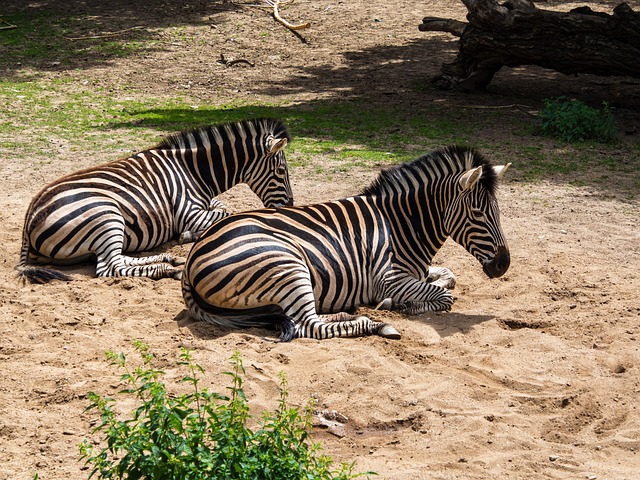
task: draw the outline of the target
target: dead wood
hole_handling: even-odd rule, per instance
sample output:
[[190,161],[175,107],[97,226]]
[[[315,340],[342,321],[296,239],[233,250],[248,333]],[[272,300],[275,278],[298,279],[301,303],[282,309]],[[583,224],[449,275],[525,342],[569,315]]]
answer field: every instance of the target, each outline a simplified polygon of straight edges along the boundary
[[434,80],[442,87],[471,91],[484,89],[503,66],[535,65],[555,70],[568,75],[586,73],[607,76],[628,76],[640,78],[640,13],[634,11],[625,3],[618,5],[611,14],[593,11],[588,7],[580,7],[567,12],[556,12],[537,8],[530,0],[511,0],[501,4],[493,0],[462,0],[468,10],[467,23],[427,16],[419,28],[423,31],[444,31],[460,37],[458,56],[454,62],[442,65],[441,74]]

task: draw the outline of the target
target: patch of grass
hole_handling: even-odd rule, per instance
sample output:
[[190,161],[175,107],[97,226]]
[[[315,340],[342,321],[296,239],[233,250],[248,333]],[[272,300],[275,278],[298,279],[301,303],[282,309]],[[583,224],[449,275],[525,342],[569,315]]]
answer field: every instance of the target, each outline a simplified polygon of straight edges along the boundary
[[[259,117],[281,118],[289,128],[294,141],[287,147],[287,157],[292,168],[322,162],[327,173],[339,173],[354,168],[376,168],[413,159],[439,146],[455,143],[476,145],[497,161],[511,161],[524,180],[554,179],[566,182],[594,184],[601,188],[616,179],[621,190],[638,191],[639,155],[621,152],[619,147],[583,142],[562,147],[537,140],[535,145],[520,140],[490,141],[482,135],[487,128],[502,121],[496,112],[488,121],[486,116],[467,119],[468,115],[446,107],[407,111],[389,102],[377,104],[354,100],[347,102],[318,101],[301,104],[249,104],[240,102],[224,105],[202,104],[187,95],[157,98],[142,94],[125,86],[114,91],[102,89],[92,81],[78,76],[44,80],[32,77],[27,81],[0,81],[0,102],[6,107],[0,114],[0,154],[7,159],[31,157],[38,161],[49,161],[69,152],[96,156],[95,163],[107,161],[154,145],[165,134],[199,126]],[[520,132],[529,124],[516,121],[509,126]]]
[[[45,82],[0,82],[0,100],[4,100],[16,114],[0,118],[0,136],[8,138],[18,130],[30,130],[30,135],[24,139],[24,148],[46,153],[52,136],[69,142],[71,148],[81,151],[98,147],[101,142],[109,143],[113,137],[136,137],[137,141],[125,145],[133,150],[141,149],[155,143],[162,134],[200,126],[250,118],[269,117],[281,118],[288,126],[294,140],[288,149],[292,166],[300,165],[309,155],[319,155],[343,165],[349,161],[363,165],[376,166],[410,160],[438,145],[468,140],[471,128],[457,132],[451,123],[441,117],[434,121],[431,116],[409,117],[394,108],[374,107],[363,103],[294,105],[233,105],[211,106],[195,105],[187,99],[176,98],[132,100],[132,92],[121,92],[117,95],[100,89],[93,85],[83,86],[80,79]],[[353,118],[361,119],[354,123]]]
[[99,17],[83,15],[67,15],[51,10],[30,9],[18,12],[3,13],[3,20],[18,27],[14,29],[4,30],[0,36],[0,68],[12,68],[34,66],[41,68],[70,68],[88,60],[104,62],[109,59],[132,55],[148,47],[145,42],[129,40],[127,36],[112,39],[104,38],[91,38],[104,30]]
[[541,147],[519,147],[523,157],[517,164],[518,171],[522,174],[524,180],[533,182],[545,179],[552,179],[578,186],[596,185],[605,191],[613,184],[628,198],[634,198],[640,190],[640,158],[632,155],[621,155],[619,149],[602,146],[596,148],[588,144],[579,144],[560,148],[554,147],[545,149]]
[[116,400],[89,393],[90,405],[87,410],[97,411],[100,420],[94,431],[103,435],[102,447],[97,449],[86,439],[80,446],[81,455],[91,469],[89,476],[105,479],[126,479],[139,478],[165,480],[245,479],[312,480],[336,479],[345,480],[372,473],[353,474],[353,464],[343,464],[336,468],[330,458],[320,453],[320,445],[307,442],[311,426],[311,404],[302,410],[287,405],[288,394],[285,377],[281,375],[279,406],[276,411],[264,413],[256,431],[246,426],[251,419],[248,402],[242,387],[244,370],[239,353],[235,353],[231,360],[232,370],[224,373],[230,377],[231,385],[226,396],[201,387],[202,368],[194,362],[189,351],[182,349],[180,364],[187,368],[187,374],[182,380],[192,391],[179,395],[171,394],[162,380],[163,372],[154,368],[152,355],[147,345],[135,341],[135,346],[142,359],[142,366],[131,369],[123,354],[108,353],[109,361],[124,372],[121,378],[128,386],[120,393],[133,398],[138,405],[130,418],[121,420],[114,410]]
[[[55,81],[44,83],[37,81],[10,81],[0,82],[0,101],[5,107],[5,112],[0,112],[0,151],[9,156],[29,155],[42,158],[51,155],[56,144],[63,143],[68,150],[86,153],[104,150],[106,145],[117,144],[117,149],[122,150],[123,145],[133,148],[142,147],[157,139],[157,131],[118,132],[108,127],[115,120],[131,119],[126,108],[141,108],[143,103],[130,100],[120,100],[109,93],[95,88],[85,88],[77,80],[72,83],[68,81]],[[124,141],[128,134],[132,134],[136,140],[128,144]]]
[[294,105],[226,105],[214,107],[186,105],[179,101],[169,101],[161,108],[145,109],[128,108],[129,120],[111,125],[117,128],[129,128],[136,125],[170,131],[249,118],[274,117],[282,119],[287,125],[294,139],[288,150],[294,155],[325,155],[334,159],[358,158],[364,162],[383,163],[400,162],[415,158],[436,146],[452,143],[466,143],[474,131],[470,124],[459,125],[445,115],[419,114],[408,116],[402,111],[393,107],[373,106],[360,102],[336,103],[313,103],[302,106]]

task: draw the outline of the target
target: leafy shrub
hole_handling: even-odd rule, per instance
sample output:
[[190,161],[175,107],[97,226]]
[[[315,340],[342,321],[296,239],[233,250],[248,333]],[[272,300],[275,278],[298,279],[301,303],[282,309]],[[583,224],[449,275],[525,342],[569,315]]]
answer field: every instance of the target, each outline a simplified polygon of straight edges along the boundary
[[187,367],[189,374],[182,380],[190,385],[192,392],[177,396],[170,394],[161,380],[163,372],[153,368],[153,356],[145,344],[136,341],[135,346],[142,359],[142,365],[131,371],[123,354],[107,353],[108,361],[125,371],[121,378],[128,386],[122,393],[133,396],[139,405],[128,420],[119,420],[112,407],[115,400],[88,393],[91,404],[86,410],[98,410],[101,420],[93,433],[100,432],[105,436],[106,446],[96,450],[86,438],[80,445],[81,457],[93,467],[88,478],[117,479],[197,480],[202,479],[347,479],[366,474],[352,475],[353,464],[342,464],[337,470],[333,470],[333,461],[320,453],[318,444],[311,445],[306,441],[310,427],[311,405],[302,411],[288,406],[286,380],[281,373],[279,408],[274,412],[265,412],[257,430],[253,431],[245,425],[250,418],[248,403],[242,388],[243,365],[238,352],[231,357],[232,371],[224,373],[232,378],[228,396],[200,389],[198,375],[205,371],[193,361],[189,351],[182,349],[179,364]]
[[542,124],[543,134],[571,143],[580,141],[591,140],[602,142],[611,142],[616,139],[617,131],[615,120],[607,103],[603,101],[603,109],[599,110],[588,106],[579,100],[571,100],[562,96],[555,99],[544,100],[544,107],[539,114]]

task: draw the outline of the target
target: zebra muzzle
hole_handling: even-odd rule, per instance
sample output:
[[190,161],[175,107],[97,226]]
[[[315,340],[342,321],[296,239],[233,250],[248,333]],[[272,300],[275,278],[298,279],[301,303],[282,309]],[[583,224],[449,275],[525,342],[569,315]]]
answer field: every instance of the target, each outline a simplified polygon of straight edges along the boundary
[[484,262],[483,265],[483,270],[489,278],[498,278],[505,274],[510,265],[510,254],[508,249],[504,246],[499,246],[493,258]]

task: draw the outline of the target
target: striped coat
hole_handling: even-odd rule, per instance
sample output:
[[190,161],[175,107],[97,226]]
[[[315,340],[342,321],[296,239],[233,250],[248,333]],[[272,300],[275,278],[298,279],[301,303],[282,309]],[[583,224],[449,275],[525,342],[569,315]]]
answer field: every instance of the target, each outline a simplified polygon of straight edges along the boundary
[[21,257],[16,269],[24,279],[34,282],[45,282],[52,279],[70,279],[67,275],[53,269],[41,267],[37,263],[69,264],[95,257],[97,276],[147,276],[152,278],[173,277],[179,278],[183,261],[166,254],[141,257],[128,256],[124,253],[147,251],[175,238],[183,242],[193,241],[211,224],[227,215],[223,205],[215,197],[235,185],[246,182],[268,207],[293,204],[286,161],[283,150],[290,138],[283,124],[270,118],[219,125],[173,135],[155,147],[123,159],[70,174],[51,183],[36,195],[29,206],[24,223]]
[[320,204],[245,212],[225,218],[211,227],[193,247],[187,259],[182,283],[185,302],[194,318],[234,328],[275,325],[280,328],[282,341],[298,337],[324,338],[373,334],[397,339],[399,333],[389,325],[351,314],[359,305],[371,305],[413,313],[448,310],[454,301],[447,287],[453,287],[453,276],[448,270],[430,268],[431,260],[449,235],[462,245],[482,263],[488,277],[499,277],[509,268],[509,253],[501,228],[495,192],[497,180],[509,166],[492,167],[483,156],[471,149],[448,147],[431,153],[414,161],[386,171],[361,195]]

